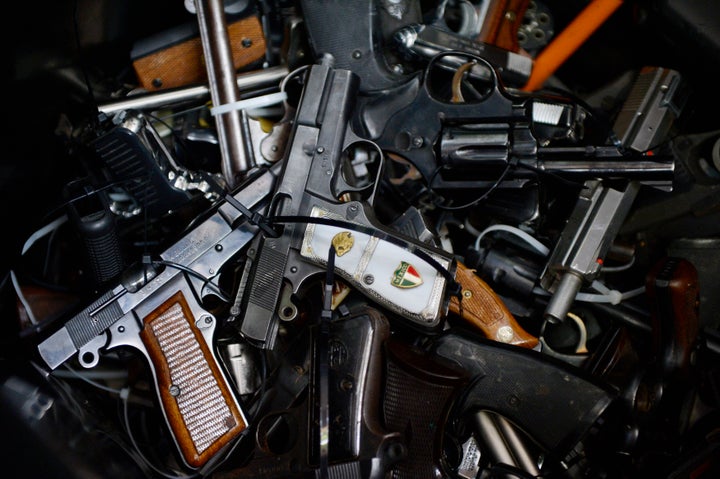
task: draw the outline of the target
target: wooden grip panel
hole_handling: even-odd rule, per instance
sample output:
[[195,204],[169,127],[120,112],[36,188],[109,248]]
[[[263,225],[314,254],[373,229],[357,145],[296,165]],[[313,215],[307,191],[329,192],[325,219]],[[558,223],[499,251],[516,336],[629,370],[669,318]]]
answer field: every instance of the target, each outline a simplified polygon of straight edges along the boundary
[[[137,59],[132,63],[141,86],[148,91],[154,91],[207,82],[207,75],[203,52],[202,43],[199,37],[195,37],[188,40]],[[259,19],[253,15],[228,25],[228,33],[232,54],[234,66],[236,70],[262,58],[266,50],[266,45],[261,25]]]
[[490,339],[527,348],[534,348],[538,343],[538,339],[526,332],[516,321],[501,299],[495,293],[478,275],[461,263],[457,264],[456,278],[462,287],[462,306],[456,297],[452,297],[450,303],[450,311],[460,316],[471,324],[478,328]]
[[202,466],[219,450],[246,428],[246,423],[222,374],[219,367],[196,325],[190,309],[182,292],[178,292],[144,319],[144,327],[140,335],[154,366],[159,397],[172,433],[183,458],[188,465],[195,468]]
[[514,52],[519,52],[518,32],[529,4],[530,0],[488,0],[490,3],[481,31],[478,37],[478,41],[495,45],[501,48]]

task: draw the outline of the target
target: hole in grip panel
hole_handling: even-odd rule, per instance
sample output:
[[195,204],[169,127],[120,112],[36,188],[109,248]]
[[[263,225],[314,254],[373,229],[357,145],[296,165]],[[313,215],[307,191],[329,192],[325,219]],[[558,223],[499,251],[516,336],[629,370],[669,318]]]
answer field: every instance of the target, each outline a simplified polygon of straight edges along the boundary
[[386,383],[383,410],[386,429],[400,432],[405,438],[408,455],[394,466],[389,477],[396,479],[435,478],[445,477],[440,468],[443,426],[447,421],[454,399],[468,380],[466,373],[450,365],[442,358],[432,358],[420,351],[400,342],[390,340],[387,345]]
[[144,319],[144,327],[140,335],[155,369],[158,392],[166,418],[183,459],[190,467],[199,468],[248,426],[215,359],[197,327],[189,306],[182,292],[178,292]]

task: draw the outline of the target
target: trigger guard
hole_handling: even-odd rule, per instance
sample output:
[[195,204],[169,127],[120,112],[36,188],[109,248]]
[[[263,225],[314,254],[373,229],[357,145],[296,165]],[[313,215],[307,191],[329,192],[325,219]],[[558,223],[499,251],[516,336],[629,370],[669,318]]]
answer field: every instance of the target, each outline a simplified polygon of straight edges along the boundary
[[378,155],[378,165],[375,177],[368,185],[360,187],[353,187],[344,180],[342,172],[342,168],[337,168],[333,184],[332,193],[336,199],[347,193],[359,193],[369,205],[373,207],[375,195],[383,173],[384,165],[384,154],[382,149],[375,143],[371,141],[352,135],[343,148],[343,152],[352,146],[361,144],[366,146],[370,149],[374,149]]

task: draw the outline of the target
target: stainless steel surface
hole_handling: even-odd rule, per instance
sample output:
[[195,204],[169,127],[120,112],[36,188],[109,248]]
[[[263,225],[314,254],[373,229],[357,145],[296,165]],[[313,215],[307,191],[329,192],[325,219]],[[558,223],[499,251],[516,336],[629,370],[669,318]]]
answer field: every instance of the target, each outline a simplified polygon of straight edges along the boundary
[[514,425],[503,416],[489,411],[481,410],[474,415],[475,429],[481,441],[487,449],[492,463],[506,464],[522,470],[534,477],[540,474],[536,461],[532,457]]
[[622,190],[611,188],[596,180],[587,180],[585,185],[547,264],[541,278],[541,284],[543,288],[554,293],[543,315],[550,320],[560,321],[564,319],[582,284],[592,282],[600,272],[606,254],[625,219],[639,190],[639,183],[631,182]]
[[552,322],[559,322],[564,320],[575,299],[576,296],[582,286],[583,282],[580,276],[572,272],[567,272],[562,277],[554,293],[549,301],[544,313],[545,318]]
[[[235,80],[236,76],[224,13],[223,0],[197,0],[196,5],[200,34],[208,75],[211,98],[214,105],[222,105],[239,101],[240,94]],[[216,119],[222,162],[221,169],[229,188],[234,188],[247,170],[252,166],[246,154],[240,111],[234,110],[220,115]]]
[[245,343],[228,343],[223,345],[224,350],[228,359],[229,372],[234,380],[239,396],[251,393],[257,388],[258,376],[256,372],[256,366],[253,360],[252,351],[251,347]]
[[540,476],[540,471],[537,465],[537,461],[533,459],[514,425],[506,418],[498,415],[496,418],[496,423],[500,432],[504,438],[508,447],[512,452],[519,467],[534,476]]
[[[197,85],[170,90],[133,95],[121,100],[99,105],[98,110],[106,114],[111,114],[130,109],[145,110],[169,106],[187,101],[200,101],[210,97],[210,89],[208,85]],[[237,87],[241,90],[251,90],[280,82],[288,73],[287,67],[283,65],[269,67],[265,69],[240,74],[236,76]]]
[[677,71],[658,67],[653,67],[642,70],[635,81],[629,94],[613,125],[613,130],[622,144],[626,147],[636,151],[648,151],[661,145],[665,140],[675,120],[679,116],[685,104],[687,97],[682,77]]
[[478,433],[482,442],[487,448],[494,462],[501,463],[513,466],[517,466],[511,452],[506,445],[493,419],[492,414],[486,411],[479,411],[474,417]]
[[[40,354],[52,370],[56,368],[79,350],[81,358],[87,355],[86,368],[96,365],[99,350],[105,345],[106,339],[104,332],[132,311],[141,316],[149,314],[158,306],[157,301],[163,298],[156,293],[182,277],[181,270],[173,267],[167,268],[136,292],[127,292],[121,284],[109,291],[72,319],[38,346]],[[182,264],[209,277],[215,277],[224,262],[251,241],[257,230],[246,222],[235,228],[231,226],[241,214],[227,204],[223,204],[218,211],[161,254],[163,260]],[[274,183],[274,174],[268,171],[245,188],[236,193],[234,198],[251,209],[271,193]],[[203,296],[205,282],[193,276],[189,278],[199,296]],[[106,323],[108,328],[103,329],[101,325]]]

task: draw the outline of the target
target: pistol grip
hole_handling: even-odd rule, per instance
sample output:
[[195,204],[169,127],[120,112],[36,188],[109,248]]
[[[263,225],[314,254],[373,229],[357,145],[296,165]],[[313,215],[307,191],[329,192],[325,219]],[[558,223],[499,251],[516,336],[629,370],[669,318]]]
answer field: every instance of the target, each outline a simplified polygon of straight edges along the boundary
[[469,380],[468,373],[454,363],[427,353],[404,343],[391,339],[386,343],[385,352],[386,380],[383,407],[384,422],[387,429],[401,432],[406,442],[407,456],[395,465],[389,476],[398,479],[429,478],[441,477],[442,447],[444,429],[448,423],[448,419],[459,393]]
[[515,52],[519,52],[519,47],[518,32],[523,21],[524,16],[529,4],[529,0],[491,0],[486,17],[486,19],[478,36],[477,40],[483,42],[495,45],[501,48]]
[[213,328],[215,321],[210,314],[196,319],[183,293],[179,291],[144,318],[140,337],[152,363],[156,378],[156,385],[161,405],[172,434],[184,461],[190,467],[199,468],[247,427],[246,421],[213,354],[208,345],[200,328]]
[[456,297],[451,298],[449,310],[479,329],[490,339],[505,343],[532,349],[538,345],[538,339],[528,333],[519,325],[503,302],[483,280],[470,269],[458,261],[456,278],[462,287],[462,305]]
[[[155,91],[208,82],[201,41],[200,37],[196,35],[188,39],[146,54],[142,52],[139,56],[136,52],[148,49],[141,42],[135,47],[133,62],[133,68],[143,89],[150,91]],[[227,25],[227,31],[231,47],[231,53],[233,65],[236,70],[243,68],[262,58],[266,49],[266,44],[261,23],[259,18],[252,15],[232,22]],[[179,32],[171,30],[167,32],[167,37],[177,36]]]
[[653,329],[653,347],[660,375],[666,376],[665,380],[686,380],[691,368],[691,355],[696,345],[700,329],[699,316],[699,293],[698,274],[694,265],[686,259],[677,257],[665,257],[659,261],[648,274],[646,280],[646,287],[650,301]]

